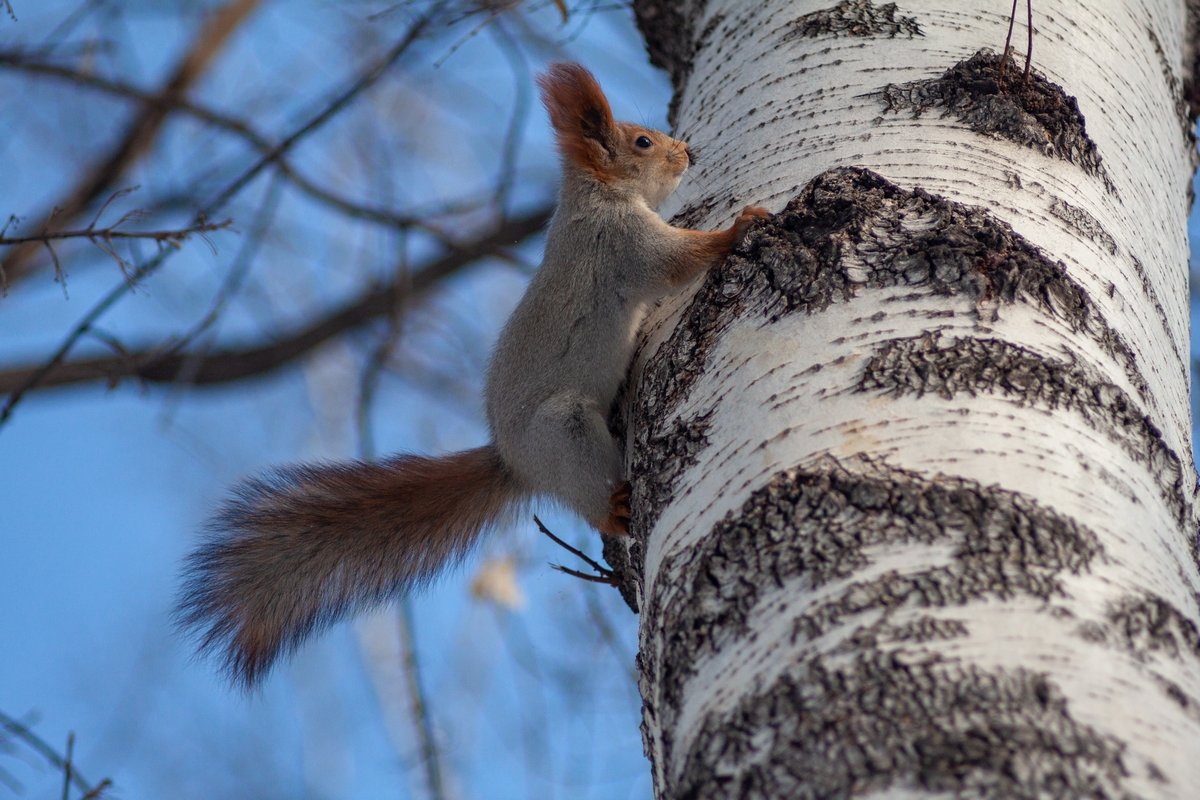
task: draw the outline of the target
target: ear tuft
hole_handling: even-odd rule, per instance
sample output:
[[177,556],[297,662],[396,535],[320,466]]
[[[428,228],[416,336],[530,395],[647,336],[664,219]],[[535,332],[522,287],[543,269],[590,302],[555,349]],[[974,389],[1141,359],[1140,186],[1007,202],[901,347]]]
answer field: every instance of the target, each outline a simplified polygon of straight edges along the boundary
[[551,65],[546,73],[538,77],[543,102],[548,111],[560,151],[565,159],[590,172],[602,180],[606,179],[606,162],[615,155],[616,127],[609,104],[599,85],[591,73],[577,63],[556,63]]

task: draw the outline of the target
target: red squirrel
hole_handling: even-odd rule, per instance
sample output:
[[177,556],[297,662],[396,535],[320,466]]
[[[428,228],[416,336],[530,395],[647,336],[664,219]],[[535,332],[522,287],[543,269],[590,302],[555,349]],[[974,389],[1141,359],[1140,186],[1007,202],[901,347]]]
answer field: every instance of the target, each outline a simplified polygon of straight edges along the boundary
[[484,446],[439,457],[399,454],[375,463],[353,462],[285,467],[242,484],[209,524],[209,538],[189,556],[179,614],[182,624],[200,633],[202,650],[217,650],[234,680],[248,687],[259,681],[280,654],[294,649],[317,629],[424,584],[467,553],[490,527],[534,496],[545,496],[569,506],[603,534],[628,533],[630,485],[624,481],[622,452],[607,427],[607,415],[631,358],[646,306],[720,262],[764,209],[746,206],[729,228],[712,233],[673,227],[654,210],[674,190],[693,159],[687,144],[658,131],[616,120],[594,76],[577,64],[559,63],[537,78],[562,159],[563,177],[540,268],[502,332],[487,373],[485,404],[493,442]]

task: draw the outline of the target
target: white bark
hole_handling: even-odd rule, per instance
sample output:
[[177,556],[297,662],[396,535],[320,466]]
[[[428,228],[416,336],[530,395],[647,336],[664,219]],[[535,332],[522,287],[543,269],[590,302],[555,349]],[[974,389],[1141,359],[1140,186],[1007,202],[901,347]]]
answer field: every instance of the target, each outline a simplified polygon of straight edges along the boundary
[[781,212],[697,292],[662,311],[634,370],[640,379],[629,410],[635,515],[629,593],[642,610],[641,672],[647,745],[659,797],[1194,797],[1200,784],[1200,636],[1197,632],[1196,497],[1188,397],[1187,240],[1192,143],[1183,102],[1185,8],[1179,2],[1035,2],[1034,66],[1041,90],[1076,97],[1087,135],[1046,139],[1036,121],[967,82],[956,111],[926,107],[945,86],[922,84],[1004,42],[1008,3],[916,0],[892,11],[865,1],[637,3],[652,51],[677,79],[676,128],[701,154],[677,199],[682,218],[693,227],[716,228],[750,202]]

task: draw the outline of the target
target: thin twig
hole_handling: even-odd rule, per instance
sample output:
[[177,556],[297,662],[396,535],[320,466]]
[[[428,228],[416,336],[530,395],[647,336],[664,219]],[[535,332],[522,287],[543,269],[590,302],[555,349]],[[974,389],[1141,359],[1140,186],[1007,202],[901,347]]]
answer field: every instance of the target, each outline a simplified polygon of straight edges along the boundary
[[210,202],[201,213],[205,216],[211,216],[237,194],[266,167],[304,138],[322,126],[358,96],[381,78],[401,57],[423,33],[443,4],[439,2],[414,22],[406,33],[396,45],[355,79],[329,103],[270,150]]
[[72,772],[72,761],[75,739],[74,731],[68,733],[63,769],[63,781],[61,795],[61,800],[69,800]]
[[414,617],[411,600],[405,597],[400,603],[400,622],[399,629],[404,669],[414,721],[416,725],[429,796],[435,800],[445,800],[446,795],[439,750],[434,733],[427,700],[420,677],[420,671],[416,648],[414,630]]
[[[277,147],[275,142],[255,129],[248,122],[228,115],[184,97],[173,97],[168,100],[129,84],[60,64],[35,60],[29,55],[20,51],[0,50],[0,66],[5,66],[35,75],[54,78],[147,105],[169,104],[172,109],[240,138],[260,153],[269,153]],[[488,201],[480,200],[449,204],[419,215],[368,204],[345,197],[317,183],[301,173],[283,155],[277,155],[273,165],[297,189],[314,200],[354,218],[401,230],[413,227],[426,231],[443,241],[447,240],[444,232],[428,223],[429,218],[474,211]]]
[[[440,753],[433,728],[428,702],[421,679],[421,669],[416,647],[415,620],[410,599],[405,597],[400,602],[397,630],[401,652],[401,659],[413,722],[420,747],[421,757],[430,797],[436,800],[446,800],[445,783],[442,774]],[[398,339],[399,329],[394,319],[386,338],[376,350],[364,376],[360,394],[358,421],[360,440],[360,457],[371,461],[375,456],[374,438],[369,425],[368,410],[376,388],[378,375],[387,356]]]
[[[124,134],[115,146],[89,168],[82,170],[83,178],[54,207],[55,211],[44,216],[33,228],[40,231],[49,228],[51,219],[56,213],[68,221],[74,220],[128,171],[149,150],[161,131],[168,114],[171,98],[182,96],[202,76],[224,44],[257,6],[260,0],[233,0],[212,14],[158,93],[161,102],[145,106],[141,114],[128,125]],[[32,246],[15,248],[5,256],[3,264],[8,280],[15,282],[31,274],[30,258],[34,255]]]
[[[434,68],[439,69],[460,49],[477,35],[509,8],[501,5],[491,10],[485,18],[451,45],[446,52],[433,63]],[[452,24],[465,20],[470,16],[483,10],[482,6],[478,9],[474,9],[464,14],[459,20],[453,20]]]
[[[193,359],[181,361],[176,386],[181,388],[192,383],[194,375],[210,352],[212,343],[197,346],[188,352],[187,347],[200,338],[202,334],[217,323],[227,305],[238,292],[249,273],[268,230],[273,223],[279,205],[283,182],[279,174],[275,172],[249,230],[215,294],[207,312],[182,335],[176,338],[173,343],[160,349],[164,355],[189,354]],[[164,422],[170,419],[174,406],[169,401],[164,407],[162,418]],[[117,343],[118,352],[127,359],[136,358]],[[178,399],[180,391],[173,396]]]
[[80,773],[78,769],[73,767],[68,768],[69,758],[64,758],[50,745],[21,722],[0,711],[0,727],[12,734],[45,759],[55,768],[69,773],[69,780],[89,798],[99,797],[99,793],[111,786],[111,780],[105,779],[93,787]]
[[586,581],[610,585],[616,585],[616,578],[610,570],[606,575],[593,576],[571,568],[558,564],[550,563],[551,568],[561,572]]
[[[507,57],[514,80],[515,100],[501,149],[501,167],[494,196],[496,204],[501,209],[505,209],[514,181],[520,143],[529,117],[530,89],[531,84],[529,66],[517,42],[504,25],[502,20],[497,20],[490,30],[500,46],[500,51]],[[567,15],[564,9],[564,22]]]
[[1027,83],[1029,76],[1031,67],[1033,39],[1032,0],[1027,0],[1027,49],[1026,58],[1023,76],[1023,83]]
[[[356,96],[380,78],[389,67],[396,62],[427,26],[443,4],[438,3],[412,25],[400,42],[390,50],[384,58],[377,61],[362,73],[330,103],[300,126],[244,172],[195,215],[195,220],[200,221],[214,216],[269,164],[301,140],[318,129]],[[158,270],[165,261],[170,250],[165,249],[140,265],[127,276],[127,280],[113,288],[88,311],[65,338],[46,363],[31,376],[28,382],[11,395],[0,412],[0,426],[10,419],[14,409],[27,391],[38,384],[62,362],[75,345],[108,310],[135,285]]]
[[1001,57],[997,80],[1002,90],[1004,82],[1004,75],[1011,47],[1011,38],[1014,26],[1018,0],[1013,0],[1009,23],[1004,46]]
[[13,237],[0,235],[0,245],[14,245],[32,242],[45,242],[76,238],[105,241],[117,239],[129,239],[152,240],[165,244],[176,246],[194,235],[208,233],[229,228],[233,222],[230,218],[219,222],[200,222],[178,229],[139,231],[120,230],[118,226],[128,218],[124,216],[121,221],[112,226],[101,228],[92,227],[81,229],[45,232],[35,235]]
[[24,786],[12,773],[0,767],[0,783],[7,787],[13,795],[20,795],[24,794]]
[[[0,393],[10,393],[9,402],[0,413],[0,424],[7,418],[19,397],[33,390],[97,382],[111,383],[127,376],[158,383],[182,383],[186,373],[188,385],[214,385],[265,374],[299,358],[325,342],[392,312],[398,303],[427,293],[449,276],[482,259],[493,256],[541,231],[552,211],[547,206],[503,223],[473,241],[464,243],[413,272],[411,278],[402,276],[394,283],[369,289],[311,322],[267,344],[221,349],[209,352],[179,351],[177,343],[134,350],[125,355],[65,361],[58,353],[48,361],[0,371]],[[104,308],[91,312],[77,327],[77,334],[69,344],[90,331]]]
[[83,795],[79,800],[98,800],[102,795],[106,791],[112,787],[112,783],[111,779],[105,778],[94,787]]
[[540,532],[584,562],[599,574],[599,576],[592,576],[560,565],[552,564],[553,568],[565,573],[588,581],[611,584],[615,582],[614,572],[600,564],[583,552],[558,537],[547,528],[537,515],[533,515],[533,519]]

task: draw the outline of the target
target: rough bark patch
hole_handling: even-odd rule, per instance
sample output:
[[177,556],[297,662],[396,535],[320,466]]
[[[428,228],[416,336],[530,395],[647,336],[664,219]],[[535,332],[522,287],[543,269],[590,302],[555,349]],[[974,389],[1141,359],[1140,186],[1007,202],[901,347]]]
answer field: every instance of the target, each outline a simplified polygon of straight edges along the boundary
[[[1069,277],[1065,268],[984,210],[949,201],[920,190],[904,190],[866,168],[838,168],[817,176],[779,213],[757,223],[729,260],[711,271],[668,339],[650,356],[640,377],[632,411],[632,450],[638,463],[653,464],[659,457],[646,449],[663,437],[706,366],[708,356],[725,330],[739,320],[757,319],[771,321],[790,313],[818,313],[836,302],[846,302],[868,289],[905,286],[940,296],[964,295],[973,298],[981,314],[994,315],[1002,304],[1023,303],[1064,321],[1071,329],[1086,334],[1123,367],[1142,398],[1148,391],[1135,357],[1082,288]],[[633,471],[633,541],[640,547],[668,493]],[[637,582],[642,578],[640,554],[633,564]]]
[[641,541],[627,537],[602,536],[602,555],[612,572],[615,585],[627,605],[634,614],[640,613],[638,598],[641,584],[640,570],[644,561],[644,546]]
[[[1188,106],[1188,119],[1190,124],[1185,125],[1186,130],[1193,135],[1197,119],[1200,115],[1200,0],[1186,0],[1185,34],[1183,40],[1183,68],[1182,95]],[[1198,155],[1193,152],[1193,163]]]
[[868,0],[844,0],[831,8],[806,14],[794,21],[791,31],[785,36],[785,40],[798,37],[813,38],[824,36],[881,37],[893,38],[902,35],[910,36],[923,35],[915,16],[897,15],[897,3],[876,5]]
[[911,110],[915,116],[932,109],[940,109],[979,133],[1006,139],[1049,156],[1070,162],[1103,181],[1108,191],[1115,193],[1115,188],[1107,174],[1096,146],[1086,132],[1085,122],[1075,98],[1034,70],[1027,81],[1022,80],[1023,66],[1009,58],[1003,87],[998,81],[999,55],[984,50],[950,68],[941,77],[902,84],[889,84],[880,92],[887,112]]
[[647,530],[653,527],[662,508],[676,498],[676,482],[684,471],[696,463],[699,452],[707,446],[711,414],[704,414],[686,421],[676,420],[660,432],[646,431],[646,437],[635,447],[632,471],[641,481],[639,499],[644,506],[639,523]]
[[712,270],[672,333],[650,358],[639,381],[633,428],[653,430],[674,414],[704,370],[707,356],[723,332],[737,320],[756,317],[773,320],[789,313],[818,313],[835,302],[849,301],[865,289],[908,286],[942,296],[965,295],[974,299],[983,312],[991,315],[998,304],[1024,303],[1065,321],[1072,329],[1086,334],[1122,365],[1142,396],[1148,391],[1134,356],[1119,335],[1109,327],[1085,290],[1072,280],[1062,262],[1056,262],[985,210],[955,203],[919,190],[906,191],[867,169],[839,167],[816,177],[778,214],[757,223],[735,253],[721,266]]
[[731,713],[707,716],[683,761],[683,770],[664,795],[695,800],[745,798],[842,798],[904,786],[958,797],[1037,800],[1050,797],[1125,798],[1123,743],[1075,720],[1060,688],[1047,676],[1030,670],[987,669],[939,660],[936,656],[871,648],[849,661],[816,657],[796,665],[763,691],[743,699]]
[[884,342],[870,356],[856,388],[857,392],[878,391],[894,395],[934,393],[949,400],[958,394],[994,394],[1012,398],[1020,404],[1079,413],[1093,428],[1120,443],[1131,456],[1147,467],[1179,522],[1192,529],[1192,505],[1185,500],[1184,466],[1152,421],[1123,390],[1077,364],[1044,357],[1022,347],[991,338],[946,338],[933,334]]
[[[704,414],[687,421],[676,420],[664,429],[660,427],[640,426],[634,430],[633,457],[630,472],[633,477],[633,506],[636,516],[633,530],[645,533],[652,529],[662,509],[676,497],[676,483],[684,471],[696,463],[700,452],[707,446],[710,414]],[[629,606],[637,613],[637,599],[642,583],[642,566],[644,555],[644,539],[633,537],[627,542],[620,540],[613,542],[612,553],[607,541],[604,554],[615,574],[618,588]]]
[[[1118,647],[1141,663],[1150,665],[1159,654],[1179,662],[1186,662],[1194,668],[1200,661],[1200,630],[1194,620],[1163,597],[1147,593],[1139,593],[1126,596],[1108,604],[1103,621],[1088,621],[1079,626],[1078,634],[1086,640]],[[1147,677],[1173,702],[1194,719],[1200,721],[1200,703],[1176,683],[1155,672],[1150,672]]]
[[1193,170],[1198,162],[1198,155],[1195,150],[1196,144],[1195,128],[1196,124],[1196,117],[1183,83],[1176,74],[1177,65],[1173,65],[1168,58],[1160,40],[1152,27],[1147,26],[1147,34],[1156,55],[1165,82],[1175,103],[1176,113],[1180,126],[1185,146],[1192,155]]
[[1108,605],[1103,623],[1084,623],[1080,633],[1089,640],[1116,644],[1142,662],[1160,653],[1176,660],[1187,660],[1195,663],[1200,657],[1200,632],[1195,621],[1162,597],[1149,594],[1129,595]]
[[[816,466],[780,472],[694,546],[668,555],[659,571],[673,579],[656,581],[652,603],[661,641],[661,663],[648,665],[662,671],[651,684],[662,688],[660,714],[669,729],[686,680],[695,673],[697,660],[716,653],[749,632],[749,620],[764,597],[801,580],[807,592],[837,581],[844,583],[831,598],[793,613],[793,637],[816,638],[843,619],[876,610],[960,606],[976,600],[1024,595],[1046,600],[1065,594],[1058,576],[1086,572],[1103,550],[1093,531],[1023,495],[955,477],[925,478],[862,456],[854,461],[853,471],[829,456]],[[870,549],[877,545],[945,544],[948,561],[904,574],[891,571],[870,580],[850,581],[854,574],[872,563]],[[764,613],[786,613],[782,607]]]

